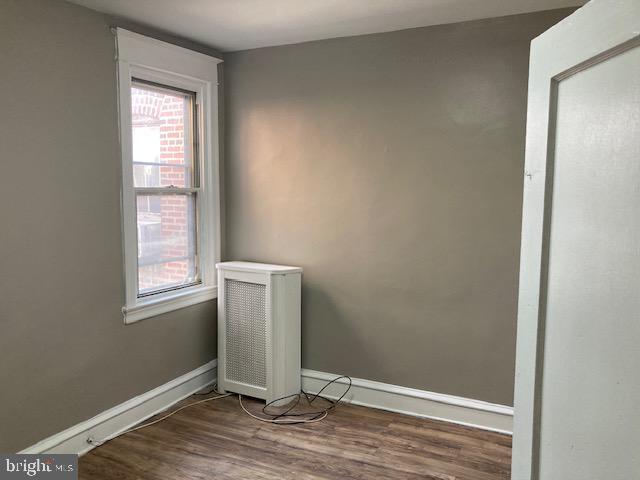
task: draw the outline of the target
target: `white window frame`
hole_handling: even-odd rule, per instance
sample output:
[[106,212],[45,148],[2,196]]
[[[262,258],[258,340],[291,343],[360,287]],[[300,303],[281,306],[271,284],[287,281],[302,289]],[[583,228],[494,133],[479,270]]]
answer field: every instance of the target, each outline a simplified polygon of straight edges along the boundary
[[[217,292],[215,264],[220,261],[220,225],[218,131],[218,92],[217,66],[222,60],[118,28],[116,32],[117,48],[120,136],[122,167],[122,205],[126,302],[123,309],[124,322],[127,324],[216,298]],[[139,79],[185,90],[195,92],[198,116],[199,134],[198,165],[200,176],[200,186],[197,200],[199,211],[198,219],[199,245],[198,259],[201,283],[197,285],[140,297],[138,295],[138,269],[136,211],[133,177],[131,99],[131,79]]]

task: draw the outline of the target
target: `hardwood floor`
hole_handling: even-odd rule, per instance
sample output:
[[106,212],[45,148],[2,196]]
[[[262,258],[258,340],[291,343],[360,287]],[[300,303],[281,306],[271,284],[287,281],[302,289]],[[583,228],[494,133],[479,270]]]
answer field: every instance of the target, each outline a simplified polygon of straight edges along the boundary
[[[151,480],[178,479],[309,479],[395,479],[484,480],[509,479],[510,473],[511,437],[447,423],[417,418],[363,407],[341,404],[323,421],[315,424],[288,426],[266,424],[250,418],[240,409],[236,395],[188,408],[157,424],[115,439],[83,456],[79,463],[79,478],[84,479],[147,479]],[[260,411],[260,403],[248,399],[245,403],[251,411]],[[191,397],[182,403],[187,403],[204,397]]]

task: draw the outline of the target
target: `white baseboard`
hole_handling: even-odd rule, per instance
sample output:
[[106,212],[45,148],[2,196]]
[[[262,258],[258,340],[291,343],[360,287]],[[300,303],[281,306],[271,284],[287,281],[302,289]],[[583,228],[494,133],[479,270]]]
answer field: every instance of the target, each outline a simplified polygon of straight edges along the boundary
[[174,404],[216,381],[217,373],[217,359],[210,362],[167,383],[118,405],[72,427],[51,436],[20,452],[24,454],[47,453],[75,453],[81,455],[95,447],[86,441],[89,437],[98,442],[111,438],[154,415],[165,410]]
[[[86,441],[89,437],[99,442],[110,438],[163,411],[199,390],[214,383],[217,377],[217,359],[210,362],[167,383],[122,403],[91,418],[43,440],[19,453],[75,453],[81,455],[96,447]],[[362,379],[353,378],[352,388],[343,400],[358,405],[421,417],[430,418],[508,434],[512,434],[513,408],[481,401],[409,388]],[[302,385],[306,392],[316,393],[328,382],[339,375],[302,369]],[[340,397],[348,381],[341,379],[322,393],[331,398]]]
[[[502,433],[513,434],[513,408],[481,401],[409,388],[362,379],[352,378],[352,387],[343,401],[359,405],[415,416],[440,420]],[[307,392],[316,393],[329,381],[339,376],[338,375],[304,369],[302,369],[302,387]],[[338,398],[344,391],[348,383],[347,379],[341,379],[325,390],[323,394],[330,398]]]

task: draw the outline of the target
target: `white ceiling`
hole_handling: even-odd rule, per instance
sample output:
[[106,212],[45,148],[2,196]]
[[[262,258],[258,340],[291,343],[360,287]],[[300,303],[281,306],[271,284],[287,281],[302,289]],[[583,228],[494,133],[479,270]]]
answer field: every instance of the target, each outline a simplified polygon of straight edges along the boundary
[[559,8],[584,4],[585,0],[68,0],[92,9],[126,18],[224,51],[233,51],[260,47],[363,34],[398,30],[416,27],[449,23]]

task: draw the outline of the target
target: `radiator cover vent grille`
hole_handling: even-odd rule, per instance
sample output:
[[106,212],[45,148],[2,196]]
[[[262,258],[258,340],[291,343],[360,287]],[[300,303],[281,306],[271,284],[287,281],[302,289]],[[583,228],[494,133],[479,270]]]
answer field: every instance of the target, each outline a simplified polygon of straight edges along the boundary
[[267,326],[266,297],[266,286],[262,284],[251,283],[230,279],[225,280],[226,340],[226,376],[227,380],[260,387],[267,387],[266,372],[266,348]]

